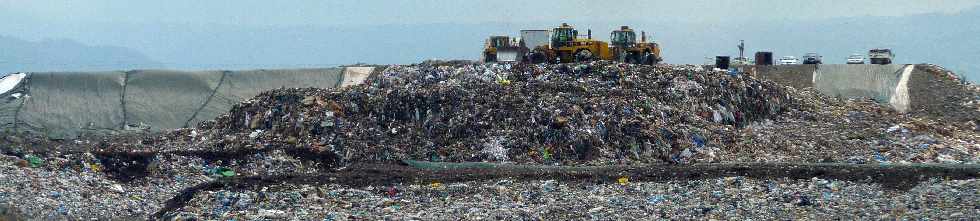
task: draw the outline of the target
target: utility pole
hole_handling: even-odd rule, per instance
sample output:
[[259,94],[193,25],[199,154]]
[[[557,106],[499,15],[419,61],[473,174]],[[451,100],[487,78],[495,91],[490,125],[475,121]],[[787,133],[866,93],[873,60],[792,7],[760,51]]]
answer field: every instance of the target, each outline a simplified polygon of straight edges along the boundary
[[739,53],[739,57],[740,59],[744,59],[745,58],[744,53],[744,40],[740,40],[740,44],[738,45]]

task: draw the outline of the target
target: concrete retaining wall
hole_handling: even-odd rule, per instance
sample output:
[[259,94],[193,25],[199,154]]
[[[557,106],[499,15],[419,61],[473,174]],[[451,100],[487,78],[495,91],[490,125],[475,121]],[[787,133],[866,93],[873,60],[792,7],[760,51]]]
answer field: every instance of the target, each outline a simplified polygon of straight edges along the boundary
[[235,71],[194,71],[138,70],[123,72],[83,72],[79,73],[65,72],[29,73],[11,90],[0,93],[0,127],[9,132],[22,131],[42,133],[53,138],[72,138],[87,133],[104,134],[136,129],[155,131],[193,126],[202,121],[212,119],[229,111],[232,106],[265,91],[280,88],[303,88],[307,87],[330,88],[362,84],[374,71],[375,67],[347,67],[341,68]]
[[870,98],[882,103],[890,104],[896,110],[900,112],[908,112],[910,105],[910,92],[908,86],[914,66],[898,64],[884,65],[858,65],[836,64],[826,64],[824,65],[794,65],[756,66],[751,68],[758,77],[796,88],[812,87],[825,95],[849,98]]

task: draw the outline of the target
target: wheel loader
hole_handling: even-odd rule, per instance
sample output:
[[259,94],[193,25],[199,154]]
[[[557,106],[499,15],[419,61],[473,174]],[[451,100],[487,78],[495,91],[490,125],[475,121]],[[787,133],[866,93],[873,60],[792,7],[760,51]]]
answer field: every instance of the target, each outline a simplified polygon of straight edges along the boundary
[[552,29],[550,46],[541,46],[534,48],[528,57],[531,63],[553,62],[564,63],[578,62],[596,60],[612,60],[613,56],[610,50],[608,43],[601,41],[592,39],[591,34],[591,30],[589,30],[585,38],[580,38],[578,31],[566,23],[564,23],[560,26]]
[[635,31],[627,26],[621,26],[619,30],[612,31],[610,35],[611,49],[613,56],[617,61],[621,62],[639,64],[646,64],[650,65],[659,63],[662,59],[660,56],[660,48],[658,44],[653,42],[647,42],[646,36],[646,32],[641,32],[641,37],[639,42],[637,42]]

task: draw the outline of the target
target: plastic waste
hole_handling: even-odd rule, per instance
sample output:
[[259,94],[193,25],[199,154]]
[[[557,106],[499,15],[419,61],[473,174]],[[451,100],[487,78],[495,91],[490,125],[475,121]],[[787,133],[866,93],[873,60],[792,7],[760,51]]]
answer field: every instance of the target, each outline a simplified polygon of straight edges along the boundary
[[629,184],[629,177],[627,176],[622,176],[617,179],[617,183],[624,186]]
[[40,158],[36,156],[31,155],[26,157],[30,167],[39,167],[43,165],[44,163],[43,159]]
[[236,175],[235,171],[229,168],[219,167],[221,168],[216,169],[216,173],[221,176],[226,177],[231,177]]

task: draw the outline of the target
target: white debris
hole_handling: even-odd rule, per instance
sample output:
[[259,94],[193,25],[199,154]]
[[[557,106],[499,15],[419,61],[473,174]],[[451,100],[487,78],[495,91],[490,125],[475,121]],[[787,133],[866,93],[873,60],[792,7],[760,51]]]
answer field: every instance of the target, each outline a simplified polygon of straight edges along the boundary
[[15,88],[27,75],[28,74],[23,73],[14,73],[16,74],[11,74],[6,76],[1,79],[0,80],[0,94],[6,93]]

